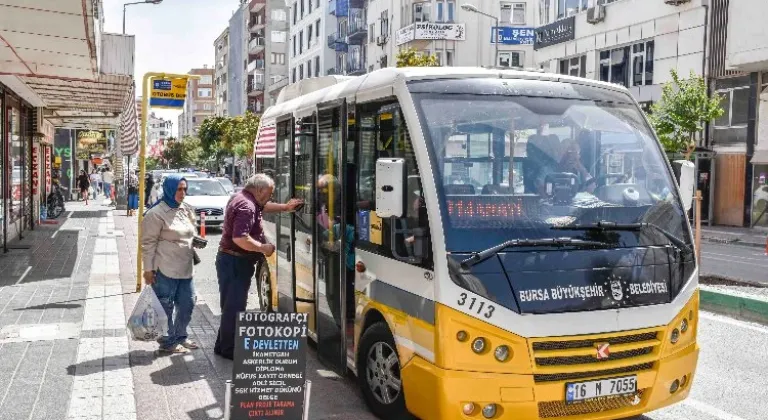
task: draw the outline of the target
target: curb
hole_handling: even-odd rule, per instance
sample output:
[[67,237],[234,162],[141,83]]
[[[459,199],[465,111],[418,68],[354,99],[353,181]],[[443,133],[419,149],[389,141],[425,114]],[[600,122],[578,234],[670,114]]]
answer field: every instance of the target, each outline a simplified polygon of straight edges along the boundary
[[700,285],[700,296],[701,308],[709,311],[718,313],[768,325],[768,299],[743,293],[735,292],[728,292],[705,286]]
[[710,237],[702,236],[702,241],[710,243],[718,244],[723,245],[733,245],[749,247],[761,248],[765,248],[765,242],[742,241],[742,240],[738,238],[734,239],[719,237]]

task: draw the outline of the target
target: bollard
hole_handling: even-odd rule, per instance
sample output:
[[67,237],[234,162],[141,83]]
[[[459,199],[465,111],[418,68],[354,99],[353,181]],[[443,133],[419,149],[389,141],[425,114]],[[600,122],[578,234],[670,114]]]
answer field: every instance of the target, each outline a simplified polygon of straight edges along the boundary
[[694,215],[695,231],[695,241],[696,259],[697,265],[701,265],[701,210],[702,194],[701,190],[697,190],[695,197],[695,211]]
[[308,420],[309,418],[309,408],[310,402],[311,388],[312,382],[308,379],[305,384],[304,405],[303,416],[303,420]]
[[206,237],[205,220],[206,212],[202,211],[200,215],[200,234],[201,238],[205,238]]
[[231,412],[231,401],[232,387],[233,385],[231,380],[226,380],[225,396],[224,415],[224,420],[230,420]]

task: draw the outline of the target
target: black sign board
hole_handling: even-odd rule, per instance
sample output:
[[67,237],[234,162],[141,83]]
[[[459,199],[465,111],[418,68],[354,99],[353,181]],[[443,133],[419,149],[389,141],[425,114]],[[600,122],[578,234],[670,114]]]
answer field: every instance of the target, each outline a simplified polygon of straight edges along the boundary
[[284,313],[240,312],[237,317],[230,420],[254,420],[277,419],[301,420],[303,413],[305,382],[307,317],[307,313]]
[[535,50],[575,39],[575,16],[572,16],[535,29],[534,51]]

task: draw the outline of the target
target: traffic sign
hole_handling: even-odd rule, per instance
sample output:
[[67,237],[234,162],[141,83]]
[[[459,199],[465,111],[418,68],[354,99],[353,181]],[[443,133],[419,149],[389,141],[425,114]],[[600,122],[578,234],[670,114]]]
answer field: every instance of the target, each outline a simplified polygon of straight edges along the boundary
[[186,97],[187,82],[187,78],[165,78],[161,79],[156,79],[152,80],[152,85],[150,97],[150,106],[152,107],[176,109],[183,108]]

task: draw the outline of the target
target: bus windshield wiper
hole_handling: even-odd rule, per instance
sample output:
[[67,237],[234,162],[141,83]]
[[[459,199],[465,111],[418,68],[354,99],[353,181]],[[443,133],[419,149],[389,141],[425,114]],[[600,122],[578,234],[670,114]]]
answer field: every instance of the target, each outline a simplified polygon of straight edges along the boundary
[[540,239],[518,239],[506,241],[490,248],[478,252],[474,252],[472,256],[462,261],[461,266],[465,269],[484,261],[491,257],[508,248],[523,247],[556,247],[560,248],[565,247],[590,248],[604,248],[612,246],[606,242],[585,240],[567,237],[562,238]]
[[658,232],[665,236],[674,247],[683,252],[688,254],[692,253],[691,248],[683,241],[663,228],[655,224],[646,222],[640,223],[635,223],[621,224],[613,222],[602,221],[592,224],[581,224],[561,226],[553,226],[552,229],[561,230],[589,230],[612,231],[636,231],[640,232],[645,229],[649,228]]

